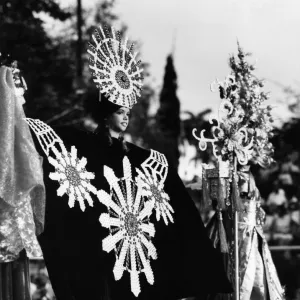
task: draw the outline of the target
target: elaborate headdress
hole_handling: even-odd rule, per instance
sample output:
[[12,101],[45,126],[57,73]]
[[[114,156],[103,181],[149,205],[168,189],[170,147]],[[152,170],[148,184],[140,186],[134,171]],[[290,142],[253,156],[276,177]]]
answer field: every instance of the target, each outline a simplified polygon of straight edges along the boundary
[[90,50],[87,51],[90,55],[90,69],[93,70],[94,81],[101,92],[105,94],[112,103],[130,108],[136,103],[141,91],[143,78],[142,73],[143,69],[139,68],[141,61],[136,61],[137,52],[133,53],[133,43],[128,49],[127,44],[128,40],[126,37],[124,42],[122,41],[120,32],[115,32],[113,26],[110,31],[106,26],[104,29],[100,26],[99,31],[96,28],[95,33],[92,37],[95,45],[89,43]]

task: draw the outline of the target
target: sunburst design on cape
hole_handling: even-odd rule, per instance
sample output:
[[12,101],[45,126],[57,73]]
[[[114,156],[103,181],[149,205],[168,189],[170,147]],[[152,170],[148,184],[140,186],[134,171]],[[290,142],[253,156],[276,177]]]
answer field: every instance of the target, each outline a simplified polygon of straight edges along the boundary
[[66,149],[62,143],[61,147],[63,153],[59,152],[53,145],[52,149],[56,156],[56,160],[49,155],[48,161],[55,167],[55,172],[49,174],[50,179],[56,180],[61,184],[57,191],[57,196],[62,196],[66,193],[69,197],[68,204],[70,208],[74,207],[75,201],[78,201],[81,209],[83,212],[85,209],[85,204],[84,200],[86,200],[90,206],[93,206],[93,201],[90,195],[90,192],[97,194],[97,190],[94,186],[90,184],[90,180],[96,176],[92,173],[87,171],[85,168],[87,161],[85,157],[83,157],[79,160],[77,157],[77,150],[75,146],[71,146],[71,152],[69,153]]
[[149,200],[154,202],[153,203],[156,213],[156,220],[159,221],[162,215],[163,220],[167,226],[169,222],[175,223],[171,214],[175,212],[169,202],[170,198],[168,194],[164,191],[164,183],[161,181],[159,181],[154,171],[151,175],[146,168],[143,169],[143,172],[137,168],[136,169],[138,174],[138,178],[141,182],[143,187],[143,196],[146,196]]
[[130,273],[131,291],[137,297],[141,291],[139,277],[140,273],[144,273],[149,284],[154,284],[154,275],[150,263],[150,258],[157,259],[157,254],[156,249],[151,240],[155,233],[154,225],[150,222],[149,218],[153,210],[153,201],[144,201],[143,192],[143,188],[141,182],[132,180],[132,171],[130,162],[128,158],[124,156],[123,163],[124,178],[117,178],[114,172],[111,168],[104,166],[104,175],[110,185],[110,195],[103,190],[99,190],[98,195],[99,201],[108,207],[108,213],[102,213],[99,220],[102,226],[109,229],[109,234],[103,241],[103,250],[107,252],[115,251],[116,257],[116,261],[113,270],[114,276],[116,280],[121,279],[125,270]]
[[[76,201],[78,201],[82,212],[86,208],[84,199],[90,206],[93,206],[93,201],[89,193],[97,194],[97,189],[89,181],[95,177],[94,173],[86,171],[87,158],[83,157],[80,160],[77,156],[77,150],[75,146],[71,146],[71,152],[68,152],[63,142],[50,126],[39,120],[27,118],[25,120],[35,133],[41,146],[47,157],[50,164],[55,167],[55,171],[49,174],[50,179],[54,180],[59,182],[60,186],[57,191],[57,196],[62,196],[66,193],[69,197],[68,204],[70,208],[74,207]],[[50,150],[54,153],[55,157],[54,159],[50,154]],[[60,146],[61,151],[56,148],[56,144]]]

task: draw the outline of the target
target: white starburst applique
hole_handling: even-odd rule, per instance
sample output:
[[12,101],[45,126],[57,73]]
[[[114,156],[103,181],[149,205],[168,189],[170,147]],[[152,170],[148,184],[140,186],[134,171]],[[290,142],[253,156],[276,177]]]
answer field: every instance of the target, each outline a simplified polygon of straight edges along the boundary
[[[95,177],[93,173],[87,171],[85,168],[87,161],[83,156],[80,160],[77,156],[77,150],[75,146],[71,146],[71,152],[67,151],[63,142],[50,126],[39,120],[26,118],[27,122],[37,136],[39,142],[43,150],[47,155],[49,163],[54,166],[55,172],[49,174],[50,179],[58,181],[60,185],[57,191],[57,196],[62,196],[66,193],[69,197],[68,205],[72,208],[75,204],[75,201],[78,201],[81,209],[83,212],[85,209],[85,204],[84,200],[86,200],[90,206],[93,206],[93,201],[89,193],[97,194],[97,189],[89,181]],[[57,142],[60,146],[61,151],[58,150],[55,145]],[[55,155],[54,159],[50,154],[50,149]]]
[[117,178],[111,168],[104,166],[104,175],[109,183],[111,188],[109,194],[102,190],[98,192],[99,201],[108,207],[108,213],[102,213],[99,220],[102,226],[109,229],[110,233],[103,241],[103,250],[109,252],[114,249],[116,256],[116,260],[113,271],[115,279],[118,280],[122,278],[124,270],[130,272],[131,286],[131,292],[137,297],[141,291],[139,277],[140,273],[144,273],[149,284],[154,284],[154,275],[150,263],[150,258],[157,259],[157,252],[151,240],[155,233],[154,225],[150,222],[149,218],[153,210],[153,202],[144,200],[142,193],[142,186],[141,181],[132,181],[132,174],[131,165],[128,158],[124,157],[123,162],[124,178]]
[[90,184],[90,180],[95,178],[93,173],[86,171],[85,167],[87,163],[86,157],[83,157],[79,160],[77,157],[77,150],[75,146],[71,146],[71,153],[68,152],[63,144],[60,144],[63,153],[59,152],[53,145],[52,149],[56,156],[56,160],[49,155],[49,163],[55,167],[55,172],[48,175],[52,180],[56,180],[60,183],[60,187],[57,191],[57,196],[62,196],[66,193],[69,197],[69,202],[68,200],[69,207],[74,207],[75,201],[78,201],[81,209],[83,212],[85,209],[85,205],[84,200],[86,200],[90,206],[93,206],[93,201],[89,193],[90,192],[97,194],[97,190],[94,186]]
[[168,171],[168,163],[165,155],[157,151],[151,149],[149,156],[141,165],[142,172],[140,169],[136,169],[139,179],[142,183],[143,187],[143,195],[153,202],[156,213],[156,220],[159,221],[161,216],[162,216],[165,223],[167,226],[169,221],[173,223],[174,221],[171,213],[175,213],[173,209],[169,202],[170,200],[169,196],[164,190],[164,183],[167,177]]
[[161,215],[166,225],[168,225],[168,220],[173,223],[174,221],[171,213],[175,213],[172,207],[169,203],[170,199],[169,195],[164,191],[164,183],[158,180],[156,175],[153,171],[151,175],[147,169],[143,169],[144,172],[136,168],[138,174],[138,178],[141,182],[143,187],[142,194],[150,200],[148,201],[152,201],[156,212],[156,220],[159,222]]

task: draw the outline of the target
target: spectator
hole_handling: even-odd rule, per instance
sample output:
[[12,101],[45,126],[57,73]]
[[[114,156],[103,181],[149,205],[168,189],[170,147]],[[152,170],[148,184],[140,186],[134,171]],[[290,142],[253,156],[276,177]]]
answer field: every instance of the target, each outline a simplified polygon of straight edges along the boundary
[[274,221],[274,214],[272,214],[272,210],[267,206],[265,204],[262,208],[265,212],[265,221],[263,226],[264,234],[265,232],[265,237],[268,242],[270,241],[271,235],[272,225]]
[[275,204],[273,205],[279,206],[287,203],[287,199],[285,193],[285,192],[281,187],[280,189],[279,185],[277,181],[274,185],[274,190],[270,194],[267,201],[267,204],[270,205]]
[[291,240],[292,240],[291,227],[291,216],[288,212],[287,208],[285,204],[284,204],[277,206],[277,212],[274,218],[271,231],[272,239],[277,245],[285,245],[290,244]]

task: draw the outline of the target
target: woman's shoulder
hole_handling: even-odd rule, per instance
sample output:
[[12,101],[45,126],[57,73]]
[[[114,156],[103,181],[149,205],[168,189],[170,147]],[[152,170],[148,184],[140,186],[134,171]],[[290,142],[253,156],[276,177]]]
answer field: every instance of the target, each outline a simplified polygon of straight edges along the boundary
[[126,156],[129,156],[129,160],[131,158],[138,158],[143,161],[149,157],[151,151],[150,150],[134,144],[129,142],[126,142],[127,150]]
[[138,146],[132,143],[126,142],[126,143],[128,150],[126,156],[128,156],[129,160],[135,162],[139,165],[145,162],[146,161],[150,163],[151,161],[155,161],[160,164],[166,166],[167,168],[171,167],[168,159],[164,153],[157,151],[153,149],[146,149],[140,146]]
[[135,151],[147,153],[150,153],[150,150],[143,147],[137,145],[133,143],[126,141],[126,145],[129,151]]
[[56,126],[58,127],[53,127],[53,129],[57,134],[64,142],[70,143],[74,142],[73,143],[79,142],[83,140],[87,140],[93,137],[93,133],[89,131],[83,129],[72,127],[60,126]]
[[[52,126],[50,132],[43,134],[34,132],[31,127],[31,132],[35,146],[38,151],[40,155],[44,156],[43,150],[47,149],[47,141],[49,142],[49,146],[58,143],[62,142],[68,151],[71,146],[75,146],[77,150],[81,152],[85,149],[89,148],[92,142],[93,138],[93,133],[80,129],[71,127],[63,126]],[[43,135],[47,135],[47,137],[43,137]]]

